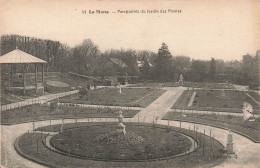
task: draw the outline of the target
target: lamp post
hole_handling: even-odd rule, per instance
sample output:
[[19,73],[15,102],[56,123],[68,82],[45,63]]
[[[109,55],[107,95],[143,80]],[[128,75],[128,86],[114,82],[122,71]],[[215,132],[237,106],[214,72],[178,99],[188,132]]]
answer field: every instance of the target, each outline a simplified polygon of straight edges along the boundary
[[124,153],[124,149],[123,152],[123,153],[119,155],[120,159],[119,165],[120,167],[121,161],[122,159],[123,161],[126,156]]
[[157,121],[159,118],[159,116],[155,116],[156,123],[157,125]]
[[125,85],[129,84],[128,83],[127,68],[127,65],[126,67],[126,72],[125,81]]

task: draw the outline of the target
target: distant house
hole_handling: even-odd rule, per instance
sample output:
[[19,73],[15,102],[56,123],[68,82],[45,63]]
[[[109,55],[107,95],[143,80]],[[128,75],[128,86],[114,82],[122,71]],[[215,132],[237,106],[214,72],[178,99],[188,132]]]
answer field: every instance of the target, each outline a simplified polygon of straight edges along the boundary
[[115,83],[119,83],[118,82],[123,84],[126,80],[127,82],[127,67],[126,63],[121,60],[122,59],[114,58],[109,58],[107,63],[105,64],[111,64],[113,69],[114,69],[114,71],[116,76],[110,76],[109,79],[111,81],[111,85],[115,85]]
[[230,67],[236,68],[240,68],[241,66],[241,62],[240,62],[236,60],[234,62],[233,60],[230,64]]
[[[143,61],[137,61],[138,67],[141,68],[143,67],[145,62]],[[151,68],[153,66],[150,62],[149,65]]]
[[109,58],[109,61],[113,63],[114,65],[119,67],[120,68],[126,68],[127,66],[122,60],[115,58]]

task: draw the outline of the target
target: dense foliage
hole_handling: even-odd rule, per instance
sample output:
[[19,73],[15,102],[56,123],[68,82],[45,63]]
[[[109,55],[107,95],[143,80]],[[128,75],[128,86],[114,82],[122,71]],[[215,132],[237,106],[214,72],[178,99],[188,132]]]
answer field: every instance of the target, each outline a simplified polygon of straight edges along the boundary
[[[1,38],[1,56],[13,50],[17,47],[21,50],[47,61],[46,68],[46,72],[53,71],[66,72],[70,71],[76,73],[84,75],[100,77],[102,80],[106,77],[127,76],[139,77],[142,81],[151,80],[162,82],[167,81],[177,82],[181,73],[184,77],[184,80],[200,82],[204,81],[221,82],[227,81],[240,84],[259,84],[260,70],[259,68],[260,50],[253,56],[248,54],[243,56],[242,61],[227,61],[211,59],[211,61],[193,60],[186,56],[173,56],[167,45],[163,42],[157,53],[149,51],[123,50],[116,50],[112,49],[104,52],[101,52],[96,44],[95,44],[89,39],[84,40],[82,43],[74,47],[70,47],[57,41],[49,40],[17,35],[3,35]],[[15,67],[15,71],[19,72],[19,68]]]

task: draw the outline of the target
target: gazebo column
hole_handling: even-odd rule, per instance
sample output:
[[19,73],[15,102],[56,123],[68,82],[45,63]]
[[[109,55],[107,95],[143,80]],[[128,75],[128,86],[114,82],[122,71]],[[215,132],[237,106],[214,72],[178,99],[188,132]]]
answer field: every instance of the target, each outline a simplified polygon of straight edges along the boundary
[[11,63],[11,79],[10,86],[14,85],[13,84],[13,67]]
[[8,87],[10,87],[11,80],[10,75],[10,73],[8,73]]
[[37,64],[35,64],[35,88],[36,88],[35,92],[37,95]]
[[10,75],[11,73],[11,63],[9,67],[10,67],[10,70],[8,74],[8,87],[10,87],[11,79]]
[[42,64],[42,80],[43,90],[43,94],[44,92],[44,64]]
[[23,95],[25,95],[25,73],[26,67],[25,69],[26,64],[24,64],[23,67]]

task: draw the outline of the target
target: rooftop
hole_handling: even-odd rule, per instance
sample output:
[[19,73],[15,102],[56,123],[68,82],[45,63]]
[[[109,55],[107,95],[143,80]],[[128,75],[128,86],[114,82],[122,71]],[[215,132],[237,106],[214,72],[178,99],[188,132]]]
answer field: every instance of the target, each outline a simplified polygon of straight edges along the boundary
[[20,50],[18,48],[14,50],[1,56],[0,57],[0,64],[9,64],[7,63],[12,64],[10,63],[14,64],[17,63],[17,64],[34,63],[47,63],[47,62],[43,60],[29,54],[25,52]]

